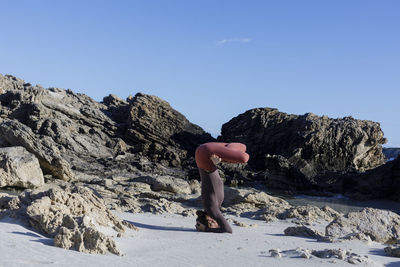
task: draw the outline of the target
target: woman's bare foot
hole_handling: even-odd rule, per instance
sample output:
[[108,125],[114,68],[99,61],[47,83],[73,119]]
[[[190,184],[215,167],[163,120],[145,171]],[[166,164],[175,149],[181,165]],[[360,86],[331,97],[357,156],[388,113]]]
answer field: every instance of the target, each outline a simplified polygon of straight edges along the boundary
[[219,163],[220,163],[222,159],[216,155],[214,154],[212,155],[211,155],[210,159],[213,163],[216,167]]

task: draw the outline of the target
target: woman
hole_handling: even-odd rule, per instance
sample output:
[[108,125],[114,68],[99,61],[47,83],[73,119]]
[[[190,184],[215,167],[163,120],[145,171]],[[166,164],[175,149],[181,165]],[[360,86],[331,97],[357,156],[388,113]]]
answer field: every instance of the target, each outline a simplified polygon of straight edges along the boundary
[[197,147],[195,154],[196,163],[199,169],[202,184],[201,187],[201,193],[205,214],[198,212],[199,217],[195,228],[200,231],[223,233],[225,232],[232,233],[232,229],[226,220],[222,215],[220,208],[224,199],[224,188],[223,183],[219,175],[216,165],[221,162],[238,163],[246,163],[250,157],[246,152],[246,145],[239,143],[227,143],[209,142],[201,145]]

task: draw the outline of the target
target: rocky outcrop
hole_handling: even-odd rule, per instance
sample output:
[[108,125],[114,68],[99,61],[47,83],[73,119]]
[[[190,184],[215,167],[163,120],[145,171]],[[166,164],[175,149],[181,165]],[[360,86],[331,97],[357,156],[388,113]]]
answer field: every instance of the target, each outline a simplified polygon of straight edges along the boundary
[[373,241],[384,243],[399,239],[400,239],[400,216],[395,213],[389,211],[370,208],[366,208],[359,212],[351,212],[345,215],[338,217],[334,220],[326,227],[325,234],[327,236],[336,239],[345,239],[350,236],[362,235],[367,236]]
[[369,266],[375,266],[379,265],[372,261],[367,257],[351,252],[351,250],[341,249],[332,249],[314,250],[302,248],[292,249],[282,251],[279,248],[270,250],[269,251],[271,257],[280,258],[284,257],[299,258],[310,259],[314,257],[321,259],[328,260],[332,263],[336,262],[331,260],[341,260],[351,264],[361,264]]
[[155,96],[144,95],[139,93],[130,100],[128,126],[125,136],[135,147],[135,151],[144,153],[152,159],[174,167],[193,164],[193,158],[196,147],[200,144],[214,140],[210,134],[206,133],[198,126],[189,122],[182,114],[175,110],[165,101]]
[[44,179],[42,171],[40,167],[38,159],[32,154],[27,151],[24,147],[10,147],[6,148],[0,148],[0,187],[9,187],[30,188],[41,187],[44,183]]
[[367,199],[388,198],[399,201],[400,199],[400,158],[390,161],[383,165],[371,170],[369,170],[363,173],[347,173],[340,176],[336,181],[340,188],[341,192],[353,198],[362,199]]
[[[82,94],[76,94],[71,91],[58,88],[44,88],[39,85],[34,86],[10,75],[0,76],[0,147],[13,146],[23,146],[37,157],[45,174],[51,174],[55,177],[64,180],[78,180],[89,175],[103,176],[108,173],[114,174],[116,169],[124,171],[144,171],[154,173],[170,172],[161,166],[182,168],[184,166],[194,167],[194,149],[201,143],[213,140],[211,136],[203,131],[200,127],[191,123],[181,114],[175,110],[166,102],[156,97],[138,93],[135,97],[131,97],[125,101],[112,94],[104,98],[101,104]],[[151,167],[141,164],[146,158],[151,160]],[[181,176],[188,176],[185,172]]]
[[358,120],[348,117],[340,119],[332,119],[325,116],[321,117],[311,113],[303,115],[291,115],[281,112],[276,109],[264,108],[250,110],[234,118],[222,126],[221,140],[242,142],[246,144],[249,152],[252,156],[250,164],[259,171],[269,167],[265,165],[265,155],[280,155],[287,159],[303,174],[307,177],[314,177],[321,173],[328,171],[341,171],[358,170],[362,171],[376,167],[385,163],[381,145],[386,142],[379,124],[375,122]]
[[342,214],[334,210],[327,206],[320,208],[315,206],[307,205],[305,206],[287,206],[289,207],[266,206],[263,211],[264,211],[264,218],[267,222],[273,220],[280,219],[282,220],[291,219],[291,221],[300,224],[304,224],[308,225],[314,222],[331,221]]
[[[141,176],[170,176],[187,179],[199,179],[193,154],[198,144],[215,140],[195,124],[190,123],[185,117],[160,98],[139,93],[123,101],[115,95],[106,96],[100,104],[87,96],[58,88],[44,88],[39,85],[34,86],[10,75],[0,76],[0,147],[22,146],[37,157],[44,174],[67,181],[81,181],[86,182],[118,176],[131,178]],[[395,199],[399,192],[398,179],[396,174],[397,164],[393,163],[369,172],[367,176],[360,172],[378,166],[384,162],[381,146],[385,141],[378,123],[356,120],[350,117],[335,119],[317,116],[310,113],[301,116],[285,114],[275,109],[251,109],[223,125],[221,141],[237,141],[245,143],[251,156],[248,165],[221,164],[226,184],[248,186],[255,180],[263,180],[270,189],[279,189],[289,192],[301,191],[317,193],[330,192],[351,194],[359,193],[359,197],[386,197],[390,195]],[[378,185],[372,191],[370,184]]]
[[297,236],[310,238],[319,239],[324,235],[315,230],[307,227],[305,226],[295,226],[293,227],[289,227],[284,230],[284,234],[288,236]]
[[0,96],[0,116],[4,118],[0,125],[0,137],[3,141],[1,146],[23,146],[30,152],[36,155],[45,173],[49,173],[60,179],[71,180],[75,178],[75,171],[82,171],[88,173],[97,169],[100,164],[96,163],[99,158],[114,157],[114,148],[118,142],[116,135],[117,125],[102,110],[107,107],[82,94],[75,94],[71,91],[57,88],[44,89],[40,86],[33,86],[11,76],[0,76],[3,86],[3,92]]
[[347,117],[340,119],[332,119],[325,116],[320,117],[311,113],[303,115],[290,115],[271,108],[256,108],[239,115],[223,125],[219,140],[230,142],[241,142],[247,145],[248,152],[251,156],[248,163],[252,170],[259,172],[258,177],[264,179],[270,188],[299,190],[312,188],[332,190],[340,190],[334,178],[343,172],[358,171],[362,172],[382,165],[385,161],[381,145],[386,142],[379,124],[371,121],[356,120],[351,117]]
[[37,157],[43,169],[53,174],[57,178],[68,181],[74,178],[72,171],[68,162],[61,157],[61,153],[60,151],[52,139],[46,136],[40,137],[34,134],[30,128],[16,120],[12,120],[4,119],[0,124],[0,135],[9,145],[16,146],[22,146]]
[[9,215],[29,221],[30,225],[38,231],[54,239],[55,246],[90,253],[99,253],[103,254],[108,252],[119,255],[121,254],[112,238],[101,231],[102,228],[112,229],[116,234],[123,234],[127,226],[135,230],[134,226],[123,221],[113,214],[105,205],[103,201],[93,193],[93,191],[83,187],[76,187],[56,188],[58,187],[47,190],[26,191],[17,197],[2,196],[0,200],[2,207]]
[[283,220],[290,219],[292,222],[302,224],[310,224],[314,222],[329,222],[342,214],[328,207],[318,208],[319,207],[309,205],[305,206],[292,206],[286,201],[280,198],[271,196],[261,191],[250,188],[231,188],[227,187],[225,190],[225,198],[223,204],[225,211],[234,214],[238,216],[243,215],[254,218],[264,220],[267,222],[278,220]]

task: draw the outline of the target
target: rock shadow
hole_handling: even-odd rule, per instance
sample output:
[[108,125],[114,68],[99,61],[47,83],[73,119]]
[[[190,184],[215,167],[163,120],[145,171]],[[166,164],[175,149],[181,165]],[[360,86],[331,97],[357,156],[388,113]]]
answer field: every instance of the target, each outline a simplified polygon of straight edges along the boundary
[[131,221],[126,221],[129,223],[134,225],[139,228],[143,228],[151,230],[171,231],[175,231],[190,232],[198,232],[194,229],[181,227],[176,227],[162,226],[145,224]]
[[51,238],[47,238],[35,233],[29,232],[22,232],[14,231],[10,233],[14,234],[23,235],[35,238],[37,239],[32,239],[29,241],[41,243],[45,245],[54,247],[54,240]]
[[39,235],[31,232],[22,232],[14,231],[10,233],[15,234],[30,236],[33,237],[41,238],[43,237]]

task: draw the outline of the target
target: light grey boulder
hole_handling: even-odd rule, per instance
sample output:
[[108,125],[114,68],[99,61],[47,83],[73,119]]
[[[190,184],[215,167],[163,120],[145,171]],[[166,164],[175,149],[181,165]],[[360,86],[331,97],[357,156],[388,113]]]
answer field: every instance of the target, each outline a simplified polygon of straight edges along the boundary
[[41,187],[44,183],[44,179],[42,171],[40,167],[38,159],[31,153],[27,151],[24,147],[8,147],[4,148],[0,148],[0,187],[4,187],[8,186],[13,187],[30,188]]
[[133,181],[138,182],[145,183],[150,185],[153,191],[163,191],[170,192],[176,194],[191,194],[193,190],[189,183],[186,181],[182,179],[176,178],[169,176],[144,176],[133,179]]
[[56,177],[67,181],[73,179],[74,176],[68,162],[62,158],[61,153],[59,149],[52,139],[46,136],[40,136],[36,134],[27,126],[16,120],[7,120],[0,121],[0,135],[10,144],[14,146],[22,146],[27,150],[35,155],[39,160],[40,165]]
[[328,225],[325,230],[325,235],[328,236],[339,239],[345,239],[350,236],[361,236],[365,235],[370,237],[372,241],[384,243],[399,239],[400,237],[400,215],[390,211],[370,208],[365,208],[359,212],[351,212],[343,216],[339,216]]
[[[12,217],[20,218],[22,221],[29,222],[32,227],[42,233],[50,237],[54,238],[54,245],[62,248],[76,250],[82,252],[103,254],[110,253],[122,255],[112,237],[115,235],[120,236],[124,233],[127,228],[138,230],[135,226],[121,219],[110,211],[105,205],[104,201],[95,194],[95,192],[85,187],[66,186],[68,187],[54,187],[47,190],[40,189],[34,190],[26,190],[17,197],[11,197],[7,195],[0,195],[0,211],[4,208],[0,215],[5,214]],[[108,234],[113,232],[113,236]]]

